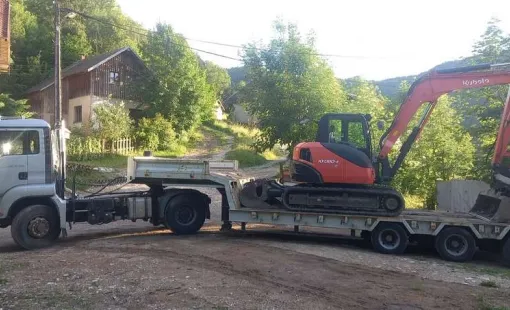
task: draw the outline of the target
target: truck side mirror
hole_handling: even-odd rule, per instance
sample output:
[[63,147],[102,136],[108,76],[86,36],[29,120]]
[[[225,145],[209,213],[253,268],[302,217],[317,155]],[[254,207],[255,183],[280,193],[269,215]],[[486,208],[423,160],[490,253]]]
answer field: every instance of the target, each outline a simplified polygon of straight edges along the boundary
[[384,128],[384,121],[380,120],[377,122],[377,127],[379,130],[383,130]]

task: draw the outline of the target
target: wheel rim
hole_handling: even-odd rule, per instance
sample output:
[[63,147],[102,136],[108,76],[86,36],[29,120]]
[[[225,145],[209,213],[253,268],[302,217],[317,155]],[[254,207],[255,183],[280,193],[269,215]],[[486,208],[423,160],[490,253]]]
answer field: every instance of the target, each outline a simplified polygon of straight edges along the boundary
[[458,234],[454,234],[447,237],[444,242],[445,244],[445,248],[446,252],[452,256],[461,256],[465,254],[467,252],[468,248],[468,243],[467,238],[463,236]]
[[30,236],[34,238],[41,239],[45,237],[49,234],[50,228],[50,223],[46,218],[42,217],[36,217],[29,222],[28,227],[28,232]]
[[399,203],[397,199],[392,197],[385,199],[385,205],[386,209],[391,210],[389,211],[393,211],[399,208]]
[[182,206],[177,210],[176,217],[176,221],[181,225],[185,226],[190,224],[195,220],[196,214],[195,209],[189,206]]
[[396,230],[392,229],[385,229],[379,234],[378,239],[379,243],[384,249],[389,250],[395,250],[400,245],[401,241],[401,240],[400,236]]

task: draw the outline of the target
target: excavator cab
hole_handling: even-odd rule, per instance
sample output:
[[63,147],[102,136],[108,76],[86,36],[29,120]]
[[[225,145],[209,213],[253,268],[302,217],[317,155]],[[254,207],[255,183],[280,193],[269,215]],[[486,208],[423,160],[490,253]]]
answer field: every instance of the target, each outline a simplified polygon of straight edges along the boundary
[[368,114],[335,114],[331,113],[323,116],[319,121],[316,142],[331,144],[343,144],[359,150],[366,154],[367,158],[372,158],[371,134],[370,133],[369,122],[372,117]]
[[330,113],[325,115],[318,121],[318,132],[314,142],[304,142],[299,144],[294,148],[291,169],[291,179],[296,182],[320,184],[324,183],[347,184],[373,184],[375,180],[375,172],[373,167],[372,156],[371,135],[369,127],[370,115],[364,114],[338,114]]

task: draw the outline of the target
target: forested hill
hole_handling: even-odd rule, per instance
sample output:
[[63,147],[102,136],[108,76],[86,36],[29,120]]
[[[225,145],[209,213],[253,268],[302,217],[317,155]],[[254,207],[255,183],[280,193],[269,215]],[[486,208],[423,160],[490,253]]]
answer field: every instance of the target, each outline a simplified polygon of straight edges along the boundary
[[[388,98],[393,98],[399,93],[399,89],[402,82],[405,81],[411,84],[421,73],[415,75],[403,76],[395,77],[382,80],[374,81],[369,81],[377,86],[382,94],[383,95]],[[245,81],[245,68],[241,66],[242,67],[232,67],[227,70],[229,74],[231,79],[232,85],[236,85],[241,81]],[[440,64],[435,68],[440,69],[446,69],[464,66],[468,65],[475,60],[471,57],[460,60],[448,61]],[[348,86],[355,78],[348,78],[346,79],[338,79]]]
[[[383,95],[389,98],[393,98],[399,93],[399,89],[402,82],[408,82],[410,85],[421,73],[414,75],[395,77],[391,78],[377,81],[372,81],[379,89]],[[475,60],[471,57],[460,60],[448,61],[440,64],[435,67],[438,69],[447,69],[465,66],[467,66]],[[345,80],[348,81],[349,79]]]

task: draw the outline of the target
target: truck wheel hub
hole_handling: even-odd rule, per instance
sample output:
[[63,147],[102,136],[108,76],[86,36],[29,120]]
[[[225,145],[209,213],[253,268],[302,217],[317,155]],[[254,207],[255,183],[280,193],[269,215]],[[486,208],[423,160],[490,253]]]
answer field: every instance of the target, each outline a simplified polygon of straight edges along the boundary
[[45,237],[48,233],[50,229],[50,224],[48,220],[44,218],[40,217],[38,217],[33,219],[29,222],[28,229],[29,235],[35,238],[41,238]]
[[466,252],[468,247],[467,245],[467,241],[463,236],[457,235],[453,235],[446,239],[446,248],[447,252],[454,256],[461,255],[462,255]]
[[383,231],[379,236],[379,242],[381,246],[388,250],[392,250],[396,248],[400,245],[400,237],[396,231],[392,229],[390,229]]
[[187,225],[191,223],[194,219],[195,217],[195,213],[193,209],[192,208],[187,206],[180,207],[177,213],[177,221],[182,225]]

